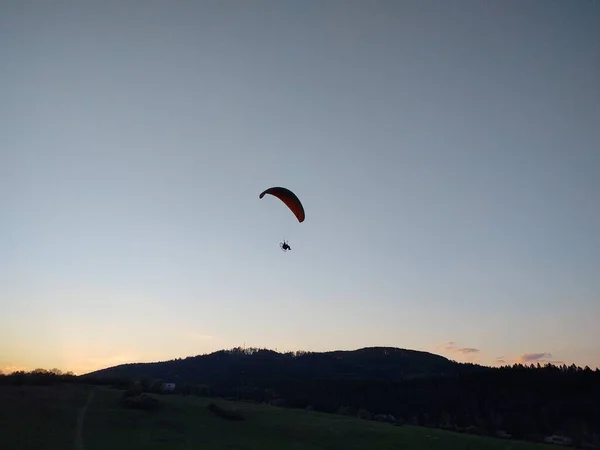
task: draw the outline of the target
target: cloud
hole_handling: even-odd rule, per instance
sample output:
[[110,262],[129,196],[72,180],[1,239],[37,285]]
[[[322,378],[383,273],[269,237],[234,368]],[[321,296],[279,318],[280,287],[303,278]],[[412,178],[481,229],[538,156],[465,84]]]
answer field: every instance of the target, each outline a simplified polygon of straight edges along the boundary
[[437,347],[439,351],[440,350],[445,352],[460,353],[466,355],[480,352],[480,349],[469,347],[457,347],[455,341],[451,341]]
[[[494,357],[491,361],[488,358],[487,363],[496,366],[502,366],[518,364],[522,364],[527,366],[540,364],[541,365],[551,364],[557,366],[565,364],[565,361],[553,359],[552,353],[548,352],[531,352],[513,356],[507,355]],[[461,347],[454,341],[449,341],[445,343],[435,346],[435,350],[440,354],[448,354],[461,355],[456,357],[457,361],[473,363],[480,363],[479,358],[485,358],[485,352],[483,355],[480,349],[472,347]]]
[[460,348],[455,350],[457,351],[464,354],[468,354],[480,352],[480,350],[476,348]]
[[440,345],[436,345],[435,347],[436,351],[441,352],[452,352],[456,348],[454,342],[447,342],[447,343]]
[[[458,346],[456,342],[450,341],[440,345],[436,345],[434,352],[437,352],[439,354],[445,354],[449,356],[451,360],[453,360],[471,363],[480,363],[479,358],[481,351],[480,349],[472,347],[464,347]],[[454,357],[448,355],[450,354],[456,355]]]
[[502,356],[496,357],[495,361],[496,365],[504,365],[523,364],[527,366],[534,364],[538,364],[542,365],[546,364],[559,365],[563,365],[565,361],[559,360],[552,360],[552,354],[547,352],[539,352],[537,353],[527,353],[519,355],[514,357],[510,357]]
[[546,358],[550,358],[553,357],[551,353],[544,352],[542,353],[530,353],[522,354],[520,357],[521,362],[530,362],[535,361],[546,360]]
[[11,364],[8,364],[0,366],[0,373],[2,373],[6,375],[12,374],[13,372],[22,371],[28,371],[32,369],[23,366]]

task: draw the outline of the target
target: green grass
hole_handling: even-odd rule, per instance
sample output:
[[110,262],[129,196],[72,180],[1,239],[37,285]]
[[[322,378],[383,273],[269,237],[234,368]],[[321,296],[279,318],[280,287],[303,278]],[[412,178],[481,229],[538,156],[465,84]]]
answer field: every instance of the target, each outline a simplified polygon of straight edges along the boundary
[[77,414],[85,403],[90,389],[77,386],[61,385],[57,386],[0,386],[0,449],[7,450],[74,449],[74,443]]
[[[400,427],[348,417],[244,403],[237,403],[191,396],[157,396],[164,405],[160,410],[150,412],[124,409],[118,406],[122,391],[98,388],[85,416],[83,436],[85,450],[130,450],[143,449],[154,450],[213,449],[246,450],[261,449],[320,450],[396,449],[411,450],[442,450],[447,449],[508,450],[551,449],[556,447],[545,445],[495,439],[411,426]],[[89,390],[79,387],[24,388],[0,387],[0,413],[8,433],[4,433],[1,449],[73,449],[77,415],[85,403]],[[239,422],[224,420],[211,413],[206,407],[211,400],[221,406],[240,409],[246,420]]]

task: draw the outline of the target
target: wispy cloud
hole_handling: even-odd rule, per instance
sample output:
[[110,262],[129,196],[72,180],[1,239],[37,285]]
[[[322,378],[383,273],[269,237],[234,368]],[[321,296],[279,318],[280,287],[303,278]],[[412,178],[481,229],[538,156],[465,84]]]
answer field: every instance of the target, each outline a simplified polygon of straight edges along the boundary
[[480,350],[476,348],[471,348],[465,347],[467,348],[460,348],[455,351],[465,354],[477,353],[481,351]]
[[0,373],[7,375],[17,371],[27,371],[32,369],[22,366],[21,366],[9,364],[9,365],[0,366]]
[[511,357],[503,356],[496,357],[495,360],[496,365],[505,365],[522,364],[526,365],[535,364],[545,364],[549,363],[555,365],[561,365],[565,362],[561,360],[552,360],[552,354],[548,352],[533,352],[531,353],[526,353],[516,356]]
[[440,350],[444,352],[458,353],[465,354],[465,355],[470,354],[479,353],[480,349],[475,348],[471,347],[458,347],[454,341],[451,341],[437,347],[439,351]]
[[523,362],[530,362],[535,361],[544,360],[547,358],[551,358],[553,354],[545,352],[541,352],[543,353],[528,353],[522,354],[519,359]]
[[553,354],[546,352],[542,352],[540,353],[527,353],[520,356],[520,361],[523,363],[534,363],[532,362],[541,363],[550,363],[554,365],[561,365],[565,362],[561,360],[555,360],[551,359]]
[[463,347],[459,346],[453,341],[449,341],[444,344],[436,346],[436,351],[442,354],[449,354],[462,355],[456,358],[461,359],[465,362],[477,363],[478,362],[477,356],[481,353],[480,349],[472,347]]

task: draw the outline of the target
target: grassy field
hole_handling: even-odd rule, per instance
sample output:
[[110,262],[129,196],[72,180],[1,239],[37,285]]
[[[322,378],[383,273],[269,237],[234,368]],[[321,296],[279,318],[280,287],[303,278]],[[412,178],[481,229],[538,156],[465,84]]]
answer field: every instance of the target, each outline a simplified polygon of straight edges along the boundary
[[11,386],[0,386],[0,449],[38,450],[43,449],[74,449],[75,426],[78,412],[86,402],[89,390],[83,387],[63,385],[50,387],[36,386],[15,387]]
[[[122,392],[98,387],[85,415],[83,430],[83,442],[86,450],[184,449],[221,450],[285,449],[296,450],[352,450],[365,449],[442,450],[446,449],[501,450],[551,449],[557,447],[544,445],[494,439],[411,426],[399,427],[342,416],[242,403],[233,403],[190,396],[157,396],[163,404],[162,408],[152,412],[123,409],[119,403]],[[3,431],[0,449],[40,450],[75,449],[75,440],[77,416],[85,404],[92,388],[71,386],[29,387],[0,387],[0,421]],[[246,420],[240,422],[228,421],[215,416],[206,407],[212,401],[225,407],[239,409]]]

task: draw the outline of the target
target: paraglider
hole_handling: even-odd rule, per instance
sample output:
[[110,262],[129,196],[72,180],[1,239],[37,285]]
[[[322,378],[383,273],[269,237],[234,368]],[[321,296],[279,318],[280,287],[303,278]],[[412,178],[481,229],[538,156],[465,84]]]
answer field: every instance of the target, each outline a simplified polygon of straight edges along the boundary
[[[283,202],[295,216],[299,223],[302,223],[305,219],[305,213],[304,208],[300,200],[293,192],[286,188],[282,187],[271,187],[259,194],[259,199],[262,199],[267,193],[277,198]],[[280,242],[280,248],[284,251],[292,250],[286,240],[282,242]]]
[[260,194],[259,197],[261,199],[267,194],[273,195],[281,200],[291,211],[296,217],[301,224],[305,219],[305,212],[302,204],[297,196],[293,192],[288,189],[281,187],[272,187],[267,189]]

